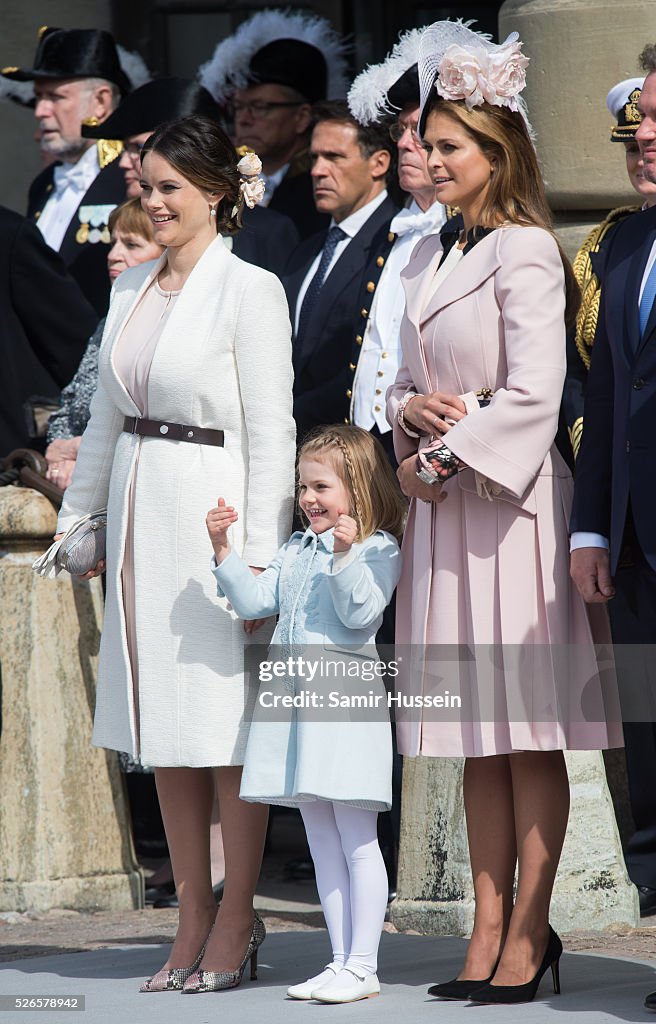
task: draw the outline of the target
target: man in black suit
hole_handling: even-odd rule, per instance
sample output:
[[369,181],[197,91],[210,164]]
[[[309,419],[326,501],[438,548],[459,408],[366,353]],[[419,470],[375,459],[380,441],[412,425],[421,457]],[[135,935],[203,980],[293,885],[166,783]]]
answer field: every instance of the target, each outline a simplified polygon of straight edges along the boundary
[[[637,830],[625,853],[629,875],[640,890],[642,911],[656,908],[656,670],[651,652],[656,638],[656,305],[656,207],[621,222],[609,247],[585,401],[583,437],[577,463],[572,529],[571,573],[583,598],[590,603],[608,603],[616,645],[632,809]],[[645,177],[656,182],[656,45],[645,49],[641,59],[648,75],[638,104],[644,116],[636,135],[643,157]],[[650,996],[652,1009],[656,1009],[656,992]]]
[[28,219],[0,206],[0,357],[2,388],[0,403],[0,459],[18,447],[34,447],[35,441],[30,432],[25,404],[32,396],[43,396],[57,401],[59,389],[70,381],[77,368],[89,337],[97,326],[97,316],[66,269],[60,257],[45,242],[36,228]]
[[121,148],[115,141],[102,140],[96,145],[80,136],[82,121],[104,122],[131,86],[121,67],[113,37],[102,30],[43,28],[40,33],[33,69],[4,68],[1,75],[13,80],[34,82],[36,104],[33,110],[38,123],[41,149],[57,160],[40,173],[30,187],[27,214],[35,221],[48,244],[58,252],[100,317],[106,312],[109,294],[106,261],[110,240],[107,225],[109,214],[125,197],[124,179],[116,160]]
[[[141,194],[141,149],[154,130],[165,121],[189,115],[200,115],[219,121],[219,109],[209,92],[196,81],[175,77],[152,80],[132,91],[101,126],[82,126],[82,137],[99,140],[105,132],[124,144],[118,164],[124,175],[127,198],[139,198]],[[245,261],[261,267],[281,276],[291,254],[298,244],[299,236],[293,221],[285,215],[257,206],[243,209],[242,229],[229,240],[233,252]]]
[[353,378],[375,288],[395,236],[388,229],[397,208],[386,192],[393,145],[386,127],[358,124],[343,102],[319,104],[315,109],[316,122],[311,139],[312,181],[317,209],[331,217],[331,227],[302,242],[291,259],[285,281],[293,327],[294,413],[300,439],[314,426],[348,420]]
[[327,219],[314,204],[310,176],[310,158],[308,147],[312,123],[312,105],[320,101],[344,96],[346,91],[345,43],[325,19],[295,11],[268,10],[257,13],[241,24],[235,33],[219,43],[211,60],[201,68],[200,80],[220,104],[229,103],[234,122],[234,136],[237,146],[245,146],[257,152],[262,161],[266,189],[264,205],[291,218],[303,239],[327,226]]

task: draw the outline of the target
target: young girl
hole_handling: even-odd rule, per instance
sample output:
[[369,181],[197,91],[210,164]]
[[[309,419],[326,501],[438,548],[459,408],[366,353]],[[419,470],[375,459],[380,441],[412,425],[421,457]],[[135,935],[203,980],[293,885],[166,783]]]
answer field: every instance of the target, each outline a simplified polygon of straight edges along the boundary
[[[406,508],[381,444],[366,431],[349,425],[322,429],[303,444],[299,457],[299,506],[310,523],[305,533],[295,532],[272,564],[257,577],[231,549],[226,535],[238,514],[221,499],[206,520],[215,555],[213,566],[219,596],[227,598],[240,618],[251,619],[280,614],[273,640],[287,656],[292,648],[316,662],[322,654],[332,662],[337,650],[343,664],[371,665],[362,659],[362,649],[375,652],[374,639],[401,572],[398,541]],[[388,881],[377,839],[377,812],[391,807],[391,738],[384,684],[378,676],[366,687],[380,698],[378,713],[361,722],[326,710],[303,715],[292,713],[285,722],[272,713],[263,722],[261,707],[250,729],[240,795],[244,800],[300,807],[315,867],[317,884],[332,946],[332,962],[317,975],[288,989],[289,997],[339,1003],[378,995],[377,952],[387,903]],[[268,691],[286,693],[319,688],[299,673],[296,679],[263,684],[260,707],[273,703]]]

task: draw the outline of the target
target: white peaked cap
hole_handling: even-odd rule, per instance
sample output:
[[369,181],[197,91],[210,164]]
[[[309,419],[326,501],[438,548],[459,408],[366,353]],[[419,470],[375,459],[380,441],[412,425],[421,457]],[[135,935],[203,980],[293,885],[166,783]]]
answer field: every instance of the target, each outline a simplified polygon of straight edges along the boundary
[[606,97],[606,106],[612,116],[617,119],[622,109],[627,103],[632,92],[636,89],[642,89],[645,79],[644,77],[634,77],[620,82],[611,88]]

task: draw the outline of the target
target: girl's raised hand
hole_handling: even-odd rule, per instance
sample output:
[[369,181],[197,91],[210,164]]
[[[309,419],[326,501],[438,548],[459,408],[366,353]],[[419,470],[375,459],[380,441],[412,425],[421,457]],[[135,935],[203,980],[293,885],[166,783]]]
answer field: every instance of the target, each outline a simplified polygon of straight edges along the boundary
[[356,521],[350,516],[344,513],[339,513],[337,521],[334,528],[334,552],[344,552],[349,550],[354,542],[357,536],[358,529]]
[[225,500],[219,496],[217,506],[207,514],[206,521],[207,529],[218,565],[227,557],[231,550],[227,536],[228,528],[237,521],[238,515],[234,507],[226,505]]

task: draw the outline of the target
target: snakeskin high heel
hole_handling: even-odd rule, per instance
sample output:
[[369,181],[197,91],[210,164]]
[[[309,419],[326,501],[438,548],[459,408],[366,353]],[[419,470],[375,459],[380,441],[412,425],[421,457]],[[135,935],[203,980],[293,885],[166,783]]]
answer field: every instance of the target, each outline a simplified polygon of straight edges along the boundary
[[182,991],[185,981],[196,972],[203,958],[209,937],[207,937],[196,959],[190,967],[163,969],[144,981],[139,990],[141,992],[153,992]]
[[258,949],[266,937],[266,930],[263,922],[258,913],[255,911],[253,928],[245,954],[238,968],[234,971],[227,971],[217,972],[200,969],[195,970],[186,980],[182,988],[182,993],[194,993],[216,991],[237,987],[241,982],[246,965],[250,959],[250,974],[251,980],[257,980],[257,959]]

